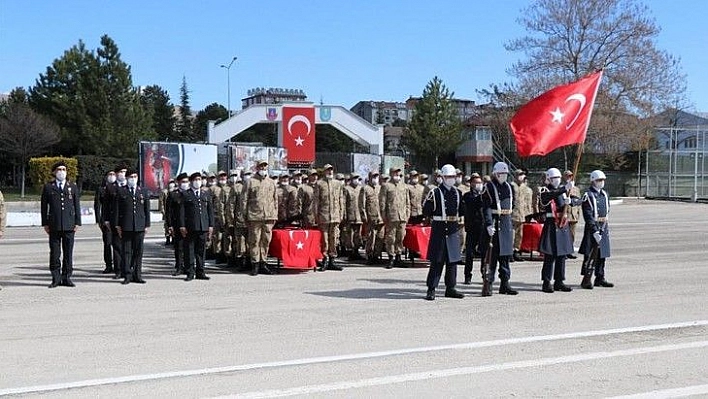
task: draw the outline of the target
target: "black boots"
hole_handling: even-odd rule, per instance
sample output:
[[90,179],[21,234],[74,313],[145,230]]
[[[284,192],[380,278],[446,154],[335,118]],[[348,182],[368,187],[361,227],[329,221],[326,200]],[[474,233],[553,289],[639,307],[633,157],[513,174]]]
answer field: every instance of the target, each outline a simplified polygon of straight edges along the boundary
[[59,270],[52,270],[51,273],[52,277],[52,281],[48,288],[54,288],[60,285],[61,285],[61,275]]
[[483,278],[483,285],[482,289],[481,296],[485,297],[492,296],[492,289],[491,284],[487,278]]
[[593,289],[592,280],[592,275],[590,274],[585,274],[583,277],[581,284],[581,287],[584,289]]
[[520,251],[514,251],[513,254],[513,258],[512,256],[513,261],[519,262],[523,262],[524,260],[521,256],[521,255]]
[[109,274],[113,272],[113,269],[111,265],[107,265],[103,271],[101,272],[104,274]]
[[554,291],[553,286],[552,288],[550,280],[543,280],[542,291],[542,292],[547,293],[553,293]]
[[343,268],[340,264],[336,263],[335,262],[335,258],[332,256],[330,256],[328,260],[328,269],[331,270],[337,271],[341,271],[344,269]]
[[329,265],[329,260],[327,256],[324,256],[322,260],[320,261],[318,261],[318,271],[325,271],[328,269]]
[[426,300],[430,301],[435,300],[435,289],[428,289],[426,294],[425,299]]
[[512,295],[517,295],[518,291],[512,289],[509,284],[508,280],[502,280],[499,290],[499,294]]
[[573,289],[568,286],[566,286],[563,282],[563,281],[556,280],[553,287],[555,291],[567,292],[571,292],[572,290]]
[[446,289],[445,293],[445,297],[451,298],[460,299],[464,298],[464,294],[463,294],[459,292],[453,288],[448,288],[450,289]]
[[604,279],[604,276],[596,276],[594,283],[595,288],[596,287],[600,287],[611,288],[615,285],[609,282]]
[[465,278],[463,284],[466,285],[471,285],[471,276],[465,276]]

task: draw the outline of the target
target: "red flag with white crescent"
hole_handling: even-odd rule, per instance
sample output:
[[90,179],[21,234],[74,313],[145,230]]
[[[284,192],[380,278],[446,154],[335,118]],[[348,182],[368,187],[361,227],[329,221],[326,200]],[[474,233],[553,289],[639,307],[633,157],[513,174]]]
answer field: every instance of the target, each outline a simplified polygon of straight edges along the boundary
[[282,109],[282,121],[283,146],[287,149],[288,161],[295,163],[313,163],[315,159],[315,111],[314,107],[294,107],[284,106]]
[[545,155],[562,146],[584,142],[598,88],[603,71],[598,71],[575,82],[555,87],[532,100],[520,108],[510,121],[510,126],[515,138],[518,154],[523,157],[534,155]]

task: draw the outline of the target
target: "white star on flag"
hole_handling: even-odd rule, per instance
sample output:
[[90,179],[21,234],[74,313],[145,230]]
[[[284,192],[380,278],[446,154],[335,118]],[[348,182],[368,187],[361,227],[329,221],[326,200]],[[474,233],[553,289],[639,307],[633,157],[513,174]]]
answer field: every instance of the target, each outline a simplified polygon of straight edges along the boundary
[[296,146],[303,146],[304,139],[301,138],[301,136],[298,136],[297,139],[294,140],[296,144]]
[[299,250],[302,250],[304,247],[304,243],[300,241],[296,244],[296,248]]
[[562,118],[564,117],[564,113],[558,108],[560,107],[555,107],[557,108],[549,113],[553,116],[552,121],[553,122],[562,123]]

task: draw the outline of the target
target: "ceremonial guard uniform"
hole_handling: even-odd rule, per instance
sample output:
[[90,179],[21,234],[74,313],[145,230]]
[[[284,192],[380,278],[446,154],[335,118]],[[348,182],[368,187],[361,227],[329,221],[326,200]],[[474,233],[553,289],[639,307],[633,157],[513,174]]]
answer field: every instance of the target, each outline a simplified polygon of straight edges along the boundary
[[[545,214],[544,224],[539,243],[539,252],[544,253],[544,261],[541,276],[543,283],[543,292],[551,293],[555,290],[567,292],[573,290],[564,284],[565,274],[565,259],[573,250],[565,207],[569,202],[566,192],[568,187],[560,186],[561,175],[559,170],[551,167],[546,173],[549,183],[544,189],[540,190],[540,211]],[[551,278],[555,279],[552,287],[550,282]]]
[[605,175],[601,170],[594,170],[590,176],[592,184],[582,197],[582,208],[585,224],[584,233],[579,252],[584,255],[583,266],[581,273],[584,277],[581,286],[587,289],[592,289],[590,282],[594,270],[595,277],[594,286],[605,287],[613,287],[614,285],[605,279],[605,260],[611,256],[610,239],[610,232],[608,222],[608,216],[610,208],[609,197],[604,189]]
[[261,271],[270,274],[271,272],[267,264],[267,258],[272,235],[272,230],[277,218],[277,205],[276,182],[268,177],[267,173],[268,163],[264,161],[257,161],[258,173],[245,183],[241,203],[242,210],[247,229],[247,239],[252,265],[251,275],[256,275]]
[[110,205],[105,203],[106,197],[106,192],[109,186],[115,182],[115,172],[112,170],[107,172],[102,183],[95,192],[94,203],[94,212],[96,223],[97,223],[102,234],[103,250],[103,257],[105,265],[103,272],[105,274],[113,272],[113,253],[111,241],[112,237],[111,227],[105,224],[104,213],[109,213]]
[[41,197],[41,223],[49,237],[50,254],[49,267],[52,277],[52,282],[48,288],[53,288],[60,285],[75,287],[71,279],[73,272],[73,251],[75,231],[81,224],[81,212],[78,187],[66,179],[66,164],[61,161],[53,165],[52,170],[55,175],[55,180],[44,185]]
[[150,225],[150,208],[149,197],[137,183],[138,175],[137,171],[132,171],[127,174],[127,185],[117,190],[114,201],[114,218],[113,222],[122,240],[123,256],[125,267],[123,273],[125,277],[122,284],[129,284],[130,282],[145,283],[142,277],[142,269],[143,247],[145,234]]
[[410,172],[410,181],[407,187],[409,196],[410,208],[409,224],[420,224],[423,220],[422,208],[423,196],[426,187],[419,183],[419,175],[417,171],[414,170]]
[[[349,260],[358,260],[362,259],[359,253],[359,249],[362,245],[362,239],[361,235],[362,225],[362,213],[360,207],[360,198],[362,189],[360,176],[355,173],[350,176],[350,182],[344,188],[344,212],[345,218],[343,223],[347,225],[347,229],[343,231],[341,240],[345,249],[349,254]],[[344,231],[348,232],[345,236]]]
[[484,186],[479,175],[475,173],[472,177],[473,184],[471,190],[464,194],[462,198],[464,209],[464,224],[466,232],[465,255],[464,284],[469,285],[471,281],[473,266],[473,257],[481,253],[481,248],[485,226],[482,193]]
[[366,224],[367,237],[365,250],[368,264],[372,265],[377,262],[383,250],[384,244],[384,223],[380,213],[379,195],[381,187],[379,184],[379,173],[375,171],[369,172],[368,183],[361,189],[359,201],[362,221]]
[[206,243],[213,233],[214,221],[213,201],[210,191],[201,189],[201,185],[202,181],[201,174],[197,172],[192,174],[190,178],[191,187],[182,193],[182,201],[180,209],[180,230],[186,241],[185,247],[188,255],[189,262],[187,266],[187,276],[185,281],[190,281],[195,278],[205,280],[209,279],[205,272]]
[[447,164],[442,167],[441,172],[445,180],[442,185],[429,193],[423,204],[423,214],[431,220],[431,228],[427,256],[430,266],[426,282],[428,290],[425,300],[435,300],[435,292],[441,277],[443,266],[445,266],[445,297],[462,298],[465,296],[456,291],[457,264],[460,260],[460,240],[459,217],[465,213],[462,201],[462,193],[454,186],[455,170],[452,165]]
[[410,201],[406,184],[401,179],[401,168],[391,168],[391,181],[382,186],[379,195],[379,200],[380,212],[385,224],[385,238],[386,250],[389,256],[389,263],[388,268],[395,266],[403,266],[401,255],[403,251],[403,242],[405,235],[405,230],[406,224],[409,219]]
[[[484,282],[482,296],[491,296],[491,290],[495,277],[497,264],[499,268],[499,276],[501,281],[499,290],[499,294],[515,295],[519,293],[510,287],[511,270],[509,264],[510,259],[513,254],[513,226],[511,218],[514,194],[513,189],[507,181],[508,167],[504,162],[497,162],[493,168],[493,179],[484,186],[483,201],[485,224],[487,232],[485,241],[491,240],[491,246],[482,245],[484,250],[483,257],[485,263],[488,259],[489,272],[487,276],[483,276]],[[485,256],[491,250],[489,257]]]
[[512,219],[514,230],[514,249],[513,260],[518,261],[523,261],[520,255],[520,249],[523,237],[523,226],[526,216],[533,214],[533,191],[526,183],[526,173],[522,170],[515,171],[516,181],[512,182],[511,184],[515,194],[515,203],[513,207]]
[[322,270],[330,269],[337,270],[342,270],[341,265],[334,264],[334,260],[337,256],[337,247],[339,240],[339,225],[342,219],[343,205],[343,183],[333,178],[333,165],[327,164],[324,167],[325,176],[315,184],[313,197],[314,199],[313,206],[316,216],[317,224],[322,234],[321,249],[324,258],[320,268]]

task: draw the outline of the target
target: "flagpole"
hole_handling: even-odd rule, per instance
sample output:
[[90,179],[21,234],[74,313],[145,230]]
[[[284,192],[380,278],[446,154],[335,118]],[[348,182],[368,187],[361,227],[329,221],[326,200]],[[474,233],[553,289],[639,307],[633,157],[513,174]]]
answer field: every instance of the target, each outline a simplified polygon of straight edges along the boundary
[[577,144],[576,155],[574,163],[573,172],[573,176],[577,176],[580,160],[583,152],[584,146],[584,141],[583,143],[579,143]]

